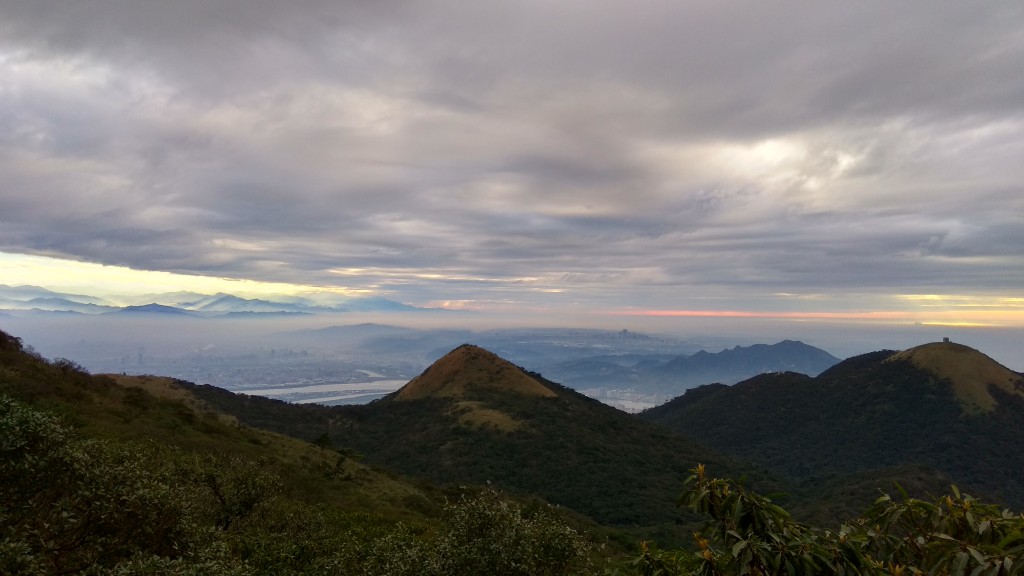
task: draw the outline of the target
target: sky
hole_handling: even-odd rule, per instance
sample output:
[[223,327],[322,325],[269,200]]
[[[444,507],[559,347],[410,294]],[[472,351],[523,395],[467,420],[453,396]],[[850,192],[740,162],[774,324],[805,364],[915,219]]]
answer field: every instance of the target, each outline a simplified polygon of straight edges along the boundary
[[323,290],[384,297],[414,305],[474,310],[593,313],[643,317],[764,317],[901,321],[1024,327],[1024,3],[1003,1],[805,2],[538,0],[517,1],[157,0],[0,1],[0,283],[68,287],[99,293],[245,286],[251,292]]

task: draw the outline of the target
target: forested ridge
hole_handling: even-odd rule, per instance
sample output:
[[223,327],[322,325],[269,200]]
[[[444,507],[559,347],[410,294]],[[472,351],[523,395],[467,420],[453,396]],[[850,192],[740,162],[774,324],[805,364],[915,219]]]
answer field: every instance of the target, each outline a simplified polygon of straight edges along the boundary
[[[880,351],[848,359],[815,378],[793,373],[764,374],[731,387],[714,386],[698,388],[641,415],[646,420],[664,425],[688,437],[698,437],[717,450],[755,462],[776,474],[817,489],[840,478],[868,475],[891,476],[893,470],[914,466],[917,472],[901,480],[905,485],[920,484],[923,489],[915,495],[938,492],[952,481],[972,492],[1019,509],[1024,507],[1024,453],[1017,444],[1024,433],[1024,379],[1006,370],[1011,381],[1000,387],[996,382],[974,386],[973,393],[986,392],[995,402],[987,409],[963,401],[954,382],[891,351]],[[949,346],[955,360],[977,365],[974,372],[1003,368],[975,350],[953,344],[936,343],[917,347],[928,352]]]

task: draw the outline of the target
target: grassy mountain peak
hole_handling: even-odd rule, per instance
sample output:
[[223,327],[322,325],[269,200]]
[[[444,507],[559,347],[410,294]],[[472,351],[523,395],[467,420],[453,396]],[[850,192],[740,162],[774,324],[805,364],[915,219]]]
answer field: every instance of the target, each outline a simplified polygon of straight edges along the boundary
[[513,364],[482,348],[467,343],[453,350],[438,360],[396,393],[395,398],[399,400],[414,400],[432,397],[457,398],[465,397],[467,391],[481,391],[486,390],[510,392],[526,396],[548,397],[553,399],[557,394]]
[[996,408],[997,401],[988,387],[992,385],[1007,393],[1024,397],[1024,377],[1010,370],[976,349],[961,344],[945,341],[925,344],[894,354],[889,360],[906,360],[938,377],[949,381],[958,400],[966,412],[990,412]]

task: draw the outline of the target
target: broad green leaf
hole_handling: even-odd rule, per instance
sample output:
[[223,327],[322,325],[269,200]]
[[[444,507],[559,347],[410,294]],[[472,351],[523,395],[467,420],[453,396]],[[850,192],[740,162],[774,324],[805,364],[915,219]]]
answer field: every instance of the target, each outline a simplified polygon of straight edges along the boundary
[[739,553],[745,548],[747,547],[748,543],[747,541],[740,541],[735,544],[732,549],[732,554],[734,558],[738,557]]
[[964,552],[958,552],[956,556],[956,562],[952,574],[955,576],[963,576],[965,573],[968,564],[969,558],[968,554]]

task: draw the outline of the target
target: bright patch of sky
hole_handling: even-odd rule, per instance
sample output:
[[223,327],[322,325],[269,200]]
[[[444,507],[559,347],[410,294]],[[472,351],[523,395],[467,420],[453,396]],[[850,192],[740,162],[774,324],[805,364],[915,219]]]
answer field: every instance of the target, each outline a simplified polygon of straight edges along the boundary
[[107,298],[116,302],[118,296],[131,296],[186,291],[202,294],[228,293],[245,297],[288,296],[327,292],[350,296],[358,294],[335,287],[319,287],[181,274],[159,271],[141,271],[119,266],[109,266],[86,262],[79,262],[45,257],[0,253],[0,275],[6,285],[31,285],[44,287],[55,291]]

